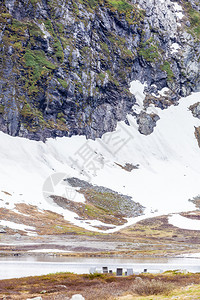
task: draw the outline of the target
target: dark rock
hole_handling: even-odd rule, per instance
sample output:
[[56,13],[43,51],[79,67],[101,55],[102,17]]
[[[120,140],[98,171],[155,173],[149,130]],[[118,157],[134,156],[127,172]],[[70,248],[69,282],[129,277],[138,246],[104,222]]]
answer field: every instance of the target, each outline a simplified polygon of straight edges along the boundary
[[190,109],[192,112],[193,116],[199,118],[200,120],[200,102],[199,102],[195,104],[191,106],[190,105]]
[[138,129],[141,134],[148,135],[152,133],[155,126],[156,126],[156,122],[160,119],[158,115],[154,114],[148,114],[144,112],[143,112],[139,114],[137,118],[137,122],[139,126]]
[[[1,14],[0,25],[2,30],[0,36],[0,130],[13,136],[18,136],[45,141],[48,137],[82,135],[94,139],[101,136],[106,132],[115,130],[118,121],[125,120],[135,102],[135,97],[129,93],[130,82],[135,79],[147,84],[147,93],[156,93],[164,87],[169,87],[170,104],[175,104],[181,96],[186,96],[200,88],[200,45],[196,30],[191,21],[187,6],[182,5],[185,16],[183,21],[178,19],[173,2],[169,0],[164,1],[152,0],[133,0],[131,4],[127,4],[127,11],[120,11],[120,7],[112,6],[112,2],[93,5],[91,1],[69,1],[64,4],[59,0],[55,3],[50,1],[14,0],[5,0],[2,4],[0,10]],[[138,117],[139,131],[143,134],[150,134],[156,124],[156,118],[144,114]],[[194,0],[189,0],[192,9],[199,11],[199,7]],[[180,50],[174,53],[171,49],[172,43],[178,43]],[[193,30],[192,34],[188,33],[183,24]],[[158,101],[157,105],[162,108],[168,107]]]
[[6,233],[6,230],[2,227],[0,227],[0,233]]
[[[137,202],[133,201],[132,197],[125,195],[119,193],[108,188],[101,186],[93,185],[83,180],[78,179],[78,178],[73,177],[71,178],[66,178],[66,180],[72,187],[76,187],[81,188],[81,190],[84,194],[83,190],[88,191],[97,192],[98,194],[102,194],[103,198],[108,201],[107,202],[111,211],[115,211],[116,210],[118,211],[118,215],[122,215],[128,217],[135,217],[143,214],[144,208],[142,205]],[[103,207],[101,208],[105,209],[105,204],[103,203],[96,203],[95,199],[90,199],[90,200],[93,204],[97,204],[98,207]],[[62,206],[62,200],[65,200],[60,197],[54,197],[53,195],[54,202],[55,200],[58,205],[58,200],[60,205]],[[113,204],[111,199],[109,198],[110,194],[112,199],[114,199]]]

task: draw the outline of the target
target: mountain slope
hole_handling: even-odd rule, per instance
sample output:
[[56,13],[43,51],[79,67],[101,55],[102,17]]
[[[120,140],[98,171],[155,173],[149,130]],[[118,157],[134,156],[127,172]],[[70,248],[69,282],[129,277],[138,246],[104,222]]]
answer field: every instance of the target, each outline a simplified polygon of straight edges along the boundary
[[[54,218],[59,220],[60,227],[66,219],[77,226],[90,230],[111,233],[150,216],[190,210],[194,209],[194,204],[188,201],[199,194],[200,109],[199,100],[199,80],[200,58],[199,27],[200,15],[198,5],[193,1],[145,1],[81,0],[64,2],[60,0],[44,1],[26,0],[3,0],[0,7],[1,16],[0,51],[1,64],[0,70],[0,203],[2,220],[0,224],[18,228],[23,216],[27,218],[26,211],[46,220]],[[32,228],[30,223],[19,226],[30,234]],[[17,213],[16,220],[10,220],[13,215]],[[10,214],[9,220],[5,218]]]
[[[117,1],[110,0],[64,1],[59,0],[43,1],[2,0],[0,8],[1,17],[0,52],[1,65],[0,70],[0,129],[4,132],[14,136],[21,136],[37,140],[44,140],[49,137],[78,135],[82,134],[90,138],[101,137],[104,133],[115,129],[118,121],[125,120],[128,113],[132,113],[132,107],[135,102],[135,97],[129,93],[130,82],[135,79],[147,84],[146,106],[152,103],[161,108],[165,108],[177,101],[180,96],[185,96],[199,88],[199,24],[200,16],[198,8],[194,1],[147,1],[141,0],[127,1],[123,0]],[[168,97],[158,98],[154,95],[165,86],[169,88]],[[149,116],[137,116],[138,120],[142,117],[149,120]]]
[[[114,232],[147,217],[175,212],[186,211],[194,209],[194,205],[187,201],[199,194],[199,171],[200,165],[199,154],[200,150],[195,135],[195,127],[200,126],[200,120],[193,117],[192,113],[188,108],[199,100],[200,93],[195,93],[190,96],[181,99],[179,105],[170,107],[166,110],[156,109],[160,119],[153,133],[149,136],[141,135],[138,131],[138,126],[133,116],[129,115],[128,118],[131,125],[127,125],[123,122],[119,123],[116,131],[112,133],[107,133],[100,139],[93,141],[79,136],[70,138],[66,137],[54,139],[48,139],[45,143],[14,137],[0,133],[0,150],[1,197],[0,206],[14,210],[16,202],[33,205],[40,209],[49,210],[63,215],[65,219],[84,228],[96,231]],[[79,218],[77,213],[55,203],[49,196],[54,195],[65,197],[72,201],[84,203],[86,198],[79,192],[79,188],[83,187],[80,180],[75,185],[63,179],[76,177],[96,185],[106,187],[121,194],[131,196],[134,202],[138,202],[146,208],[144,215],[137,217],[129,217],[127,222],[123,225],[106,224],[91,218]]]

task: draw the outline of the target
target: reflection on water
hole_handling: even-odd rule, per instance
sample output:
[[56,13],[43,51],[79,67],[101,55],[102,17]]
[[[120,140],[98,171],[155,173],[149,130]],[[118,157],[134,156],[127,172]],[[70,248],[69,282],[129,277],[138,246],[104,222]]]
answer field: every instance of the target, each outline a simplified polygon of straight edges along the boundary
[[169,270],[182,269],[187,270],[193,272],[200,272],[200,259],[188,258],[139,258],[135,259],[121,258],[89,258],[67,257],[50,256],[46,255],[46,256],[11,257],[0,257],[0,279],[14,278],[27,276],[40,275],[51,273],[60,272],[72,272],[80,274],[87,273],[91,267],[96,267],[100,270],[104,265],[115,271],[117,267],[128,268],[132,268],[136,272],[141,272],[146,268],[149,272],[159,270],[164,271]]
[[[4,257],[0,257],[0,264],[2,260],[3,261],[22,261],[43,262],[60,262],[81,263],[108,263],[110,262],[119,264],[128,263],[128,264],[133,263],[141,263],[145,262],[154,263],[158,262],[161,263],[168,263],[169,259],[167,258],[125,258],[121,257],[117,258],[113,258],[89,257],[69,257],[49,255],[46,255],[42,256],[14,256],[11,258],[10,256]],[[181,260],[184,258],[175,258],[175,260]]]

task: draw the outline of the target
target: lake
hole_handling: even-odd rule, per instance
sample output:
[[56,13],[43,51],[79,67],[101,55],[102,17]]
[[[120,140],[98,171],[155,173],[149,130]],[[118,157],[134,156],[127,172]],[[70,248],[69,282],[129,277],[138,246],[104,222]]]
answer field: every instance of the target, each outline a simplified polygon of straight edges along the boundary
[[111,258],[78,258],[68,257],[48,256],[49,255],[40,257],[39,256],[21,257],[0,257],[0,279],[18,278],[27,276],[44,275],[49,273],[62,272],[71,272],[79,274],[89,273],[90,267],[95,267],[98,269],[102,269],[103,266],[106,266],[114,271],[115,271],[117,267],[125,268],[132,268],[136,272],[143,272],[145,268],[150,272],[156,272],[170,270],[178,270],[176,269],[186,270],[192,272],[200,272],[200,259],[192,258],[139,258],[135,259]]

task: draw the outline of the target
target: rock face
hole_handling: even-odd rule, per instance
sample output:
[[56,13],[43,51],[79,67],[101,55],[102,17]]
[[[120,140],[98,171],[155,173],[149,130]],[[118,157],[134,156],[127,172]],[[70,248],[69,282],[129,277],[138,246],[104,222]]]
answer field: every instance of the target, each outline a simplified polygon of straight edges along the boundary
[[[162,108],[166,108],[166,99],[150,95],[165,87],[169,88],[168,105],[175,103],[180,96],[187,96],[191,91],[200,90],[199,78],[200,60],[199,26],[200,18],[199,8],[195,1],[182,1],[178,3],[167,0],[163,1],[153,0],[137,0],[116,2],[112,0],[72,0],[65,3],[60,0],[2,0],[0,10],[0,126],[0,130],[14,136],[21,136],[32,139],[43,140],[49,137],[79,135],[85,135],[89,138],[100,137],[105,132],[114,130],[118,121],[125,120],[127,113],[131,113],[136,98],[129,91],[130,81],[137,80],[147,83],[146,92],[148,103],[152,103]],[[138,118],[140,132],[144,134],[152,133],[156,120],[144,114]]]
[[[139,216],[143,214],[145,209],[142,205],[137,202],[134,202],[130,196],[124,195],[102,186],[93,185],[83,180],[73,177],[71,178],[67,178],[66,180],[71,186],[80,188],[80,192],[84,194],[88,202],[93,204],[94,206],[97,205],[97,207],[102,209],[108,212],[111,212],[109,216],[111,219],[111,214],[118,215],[118,217],[122,216],[126,218]],[[58,204],[59,199],[60,197],[53,196],[54,201]],[[86,196],[91,195],[88,197]]]
[[190,105],[190,109],[192,112],[193,116],[199,118],[200,120],[200,102],[199,102],[195,104],[191,106]]
[[137,122],[139,125],[138,129],[141,134],[148,135],[152,133],[153,131],[153,129],[156,125],[156,121],[160,119],[158,115],[150,114],[144,113],[146,112],[141,112],[138,117],[137,120]]

